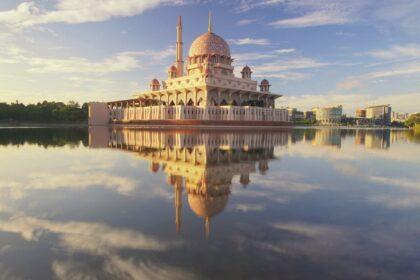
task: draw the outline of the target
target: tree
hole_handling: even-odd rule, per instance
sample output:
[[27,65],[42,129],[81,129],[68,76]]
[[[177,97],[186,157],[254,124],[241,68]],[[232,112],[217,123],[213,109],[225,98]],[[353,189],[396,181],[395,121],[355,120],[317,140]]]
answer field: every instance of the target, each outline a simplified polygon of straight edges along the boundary
[[417,124],[420,124],[420,113],[416,113],[416,114],[409,115],[411,116],[406,120],[404,124],[409,127],[413,127]]
[[71,101],[67,104],[60,102],[52,102],[44,101],[41,103],[24,105],[24,104],[18,102],[9,104],[5,103],[0,103],[0,121],[24,121],[47,122],[76,122],[87,121],[88,111],[88,107],[86,103],[81,107],[77,102]]

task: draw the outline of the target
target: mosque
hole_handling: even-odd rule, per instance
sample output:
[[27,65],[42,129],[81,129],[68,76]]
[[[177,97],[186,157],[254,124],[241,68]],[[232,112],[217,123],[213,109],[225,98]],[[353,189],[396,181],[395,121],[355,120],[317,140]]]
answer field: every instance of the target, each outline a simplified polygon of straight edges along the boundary
[[287,145],[289,135],[288,131],[281,131],[261,133],[255,133],[243,131],[237,131],[229,133],[223,133],[209,132],[200,134],[180,132],[169,130],[144,130],[124,128],[89,127],[89,147],[94,148],[105,148],[116,149],[132,153],[142,159],[149,161],[150,171],[154,173],[161,171],[167,175],[167,184],[173,188],[174,196],[175,227],[176,232],[180,232],[182,224],[182,198],[185,193],[189,207],[197,217],[203,220],[206,237],[210,235],[210,224],[212,219],[223,211],[227,205],[231,191],[231,186],[235,176],[239,179],[239,183],[245,188],[250,182],[250,174],[257,172],[263,175],[269,170],[269,162],[275,159],[273,147]]
[[208,31],[197,37],[191,45],[184,66],[181,16],[178,18],[175,62],[167,71],[167,79],[161,82],[155,78],[150,83],[150,90],[134,94],[133,98],[108,102],[90,102],[89,107],[89,125],[121,124],[146,124],[193,125],[272,126],[289,126],[287,110],[275,108],[275,100],[283,95],[271,93],[269,80],[263,79],[260,83],[252,79],[252,69],[248,66],[244,66],[241,72],[241,77],[236,77],[234,73],[233,61],[228,43],[224,39],[213,32],[211,18],[209,14]]

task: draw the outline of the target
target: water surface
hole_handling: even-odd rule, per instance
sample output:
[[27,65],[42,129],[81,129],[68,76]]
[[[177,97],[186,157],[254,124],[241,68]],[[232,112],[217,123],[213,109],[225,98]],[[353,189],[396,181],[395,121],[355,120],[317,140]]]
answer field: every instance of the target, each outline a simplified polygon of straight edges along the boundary
[[420,272],[420,137],[408,131],[324,129],[298,129],[273,132],[223,132],[213,131],[193,132],[148,130],[76,129],[0,129],[0,279],[11,279],[408,279],[418,279]]

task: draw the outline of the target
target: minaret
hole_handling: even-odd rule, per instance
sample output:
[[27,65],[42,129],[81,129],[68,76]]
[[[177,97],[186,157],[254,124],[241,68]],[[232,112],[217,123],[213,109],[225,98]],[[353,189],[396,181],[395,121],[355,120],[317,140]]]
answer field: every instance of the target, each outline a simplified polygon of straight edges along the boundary
[[176,54],[176,61],[177,73],[177,77],[182,77],[183,75],[184,62],[183,59],[183,51],[182,32],[182,20],[180,15],[178,18],[178,23],[176,28],[177,32]]

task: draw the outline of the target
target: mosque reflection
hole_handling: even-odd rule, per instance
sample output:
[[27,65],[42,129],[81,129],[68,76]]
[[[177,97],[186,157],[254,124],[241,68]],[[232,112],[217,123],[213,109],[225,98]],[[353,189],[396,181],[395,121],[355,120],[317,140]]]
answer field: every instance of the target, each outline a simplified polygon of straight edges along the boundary
[[232,181],[234,176],[239,176],[239,182],[245,188],[250,182],[250,173],[258,172],[264,175],[269,168],[269,161],[275,159],[274,152],[274,147],[288,144],[289,132],[285,131],[255,133],[251,132],[236,132],[230,133],[218,132],[187,133],[171,131],[153,131],[124,129],[110,130],[103,128],[90,129],[90,147],[105,147],[130,151],[150,162],[150,172],[156,172],[160,170],[166,174],[168,184],[174,188],[175,223],[177,232],[181,230],[182,216],[181,212],[182,206],[182,194],[186,193],[190,209],[199,217],[203,219],[206,235],[209,235],[211,218],[223,211],[227,204],[231,190]]
[[168,130],[147,130],[120,128],[112,129],[105,127],[90,127],[89,132],[89,146],[93,148],[109,148],[132,152],[142,159],[149,161],[149,170],[154,173],[161,171],[167,175],[167,182],[174,190],[175,225],[177,233],[181,230],[182,218],[182,198],[185,193],[190,208],[197,216],[203,219],[206,235],[209,236],[211,219],[223,211],[227,205],[234,177],[238,175],[240,184],[245,188],[250,182],[250,174],[258,172],[263,175],[269,170],[269,162],[276,159],[274,152],[275,147],[291,145],[299,142],[308,143],[314,146],[327,146],[336,149],[341,149],[342,140],[347,137],[354,138],[355,144],[363,145],[369,149],[387,149],[390,145],[390,130],[366,130],[310,129],[254,132],[240,131],[227,132],[215,131],[187,132]]

